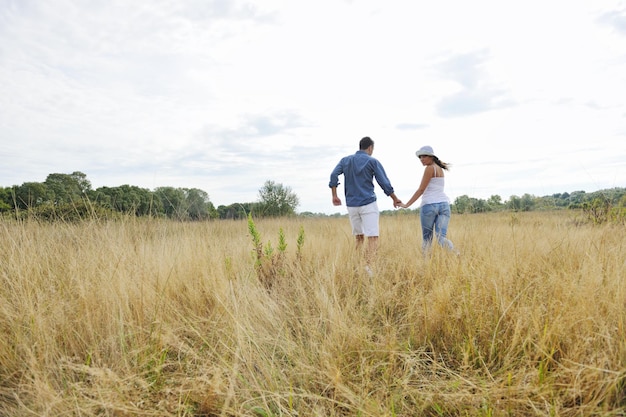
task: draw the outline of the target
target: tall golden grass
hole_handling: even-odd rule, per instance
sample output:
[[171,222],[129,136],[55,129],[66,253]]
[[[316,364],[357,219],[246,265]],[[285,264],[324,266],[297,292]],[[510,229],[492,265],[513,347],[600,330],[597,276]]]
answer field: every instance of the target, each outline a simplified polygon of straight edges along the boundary
[[[278,230],[283,229],[288,247],[272,270],[270,290],[257,276],[268,271],[256,268],[252,242],[246,221],[183,223],[156,220],[88,221],[77,224],[1,221],[0,226],[0,416],[586,416],[625,416],[626,404],[626,235],[623,225],[592,226],[578,223],[570,212],[532,212],[453,216],[448,234],[461,252],[460,257],[436,247],[428,257],[422,254],[419,218],[414,214],[381,218],[381,239],[373,278],[364,271],[361,253],[356,253],[347,218],[255,220],[265,246],[270,242],[276,256]],[[302,226],[305,240],[299,257],[296,253],[296,239]]]

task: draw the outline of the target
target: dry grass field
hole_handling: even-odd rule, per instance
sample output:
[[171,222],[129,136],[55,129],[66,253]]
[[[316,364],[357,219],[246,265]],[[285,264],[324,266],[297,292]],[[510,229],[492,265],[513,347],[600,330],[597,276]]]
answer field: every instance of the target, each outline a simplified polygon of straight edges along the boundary
[[[366,274],[345,218],[255,220],[264,247],[274,252],[262,256],[263,265],[255,266],[254,247],[246,220],[193,223],[153,220],[90,221],[76,224],[0,221],[0,416],[375,416],[626,416],[626,232],[623,225],[581,225],[570,211],[453,215],[448,235],[462,253],[458,257],[437,248],[427,257],[422,256],[419,218],[413,214],[381,218],[380,248],[373,278]],[[279,232],[282,228],[287,248],[279,250]],[[296,240],[301,233],[304,239],[299,252]]]

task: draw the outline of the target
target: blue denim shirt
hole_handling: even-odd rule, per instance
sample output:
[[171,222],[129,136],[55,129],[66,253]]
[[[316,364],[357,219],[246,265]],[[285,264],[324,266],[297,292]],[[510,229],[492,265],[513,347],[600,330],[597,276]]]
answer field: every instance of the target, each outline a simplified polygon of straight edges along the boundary
[[373,179],[374,177],[387,196],[391,195],[394,191],[381,163],[376,159],[370,156],[364,151],[359,150],[353,155],[347,156],[341,159],[330,175],[329,187],[337,187],[339,183],[338,179],[339,175],[344,174],[346,205],[350,207],[358,207],[369,204],[376,201],[376,195],[374,189]]

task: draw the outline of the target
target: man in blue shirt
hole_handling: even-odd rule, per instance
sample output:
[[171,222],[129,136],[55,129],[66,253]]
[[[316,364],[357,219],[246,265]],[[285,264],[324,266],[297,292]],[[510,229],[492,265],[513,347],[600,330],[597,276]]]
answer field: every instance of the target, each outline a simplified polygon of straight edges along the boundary
[[402,203],[397,197],[381,163],[371,156],[374,148],[374,141],[369,137],[365,137],[360,140],[359,149],[355,154],[347,156],[341,159],[330,175],[329,187],[331,188],[333,205],[338,206],[342,204],[341,199],[337,196],[338,176],[344,174],[346,203],[353,233],[356,239],[356,245],[359,249],[364,241],[364,236],[368,235],[368,245],[366,259],[368,265],[375,253],[378,244],[379,228],[379,210],[377,204],[373,181],[374,177],[387,196],[392,197],[395,207]]

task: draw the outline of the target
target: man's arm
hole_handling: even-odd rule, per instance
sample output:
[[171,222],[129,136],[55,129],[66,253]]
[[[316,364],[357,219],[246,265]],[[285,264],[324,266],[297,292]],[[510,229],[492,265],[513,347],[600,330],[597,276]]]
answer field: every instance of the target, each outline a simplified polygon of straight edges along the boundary
[[392,198],[393,202],[394,208],[396,208],[401,204],[402,204],[401,200],[397,198],[397,197],[393,191],[389,196]]
[[341,161],[340,161],[331,173],[330,178],[329,186],[331,189],[332,199],[333,205],[338,206],[342,204],[341,200],[337,194],[337,187],[339,184],[338,178],[343,172]]
[[374,171],[374,175],[376,180],[387,196],[391,197],[394,203],[394,208],[403,203],[398,199],[382,165],[377,161]]
[[332,199],[333,205],[338,206],[340,206],[342,203],[340,198],[338,197],[337,192],[337,187],[331,187]]

